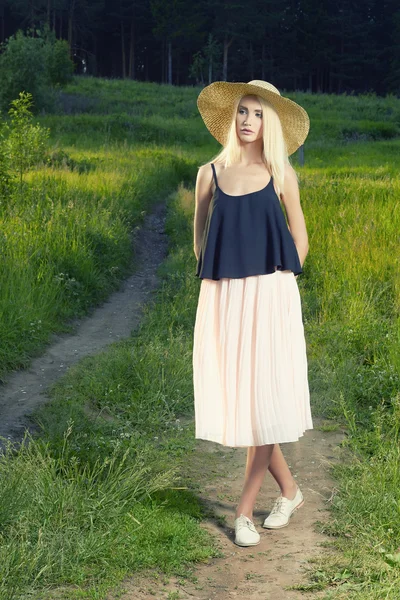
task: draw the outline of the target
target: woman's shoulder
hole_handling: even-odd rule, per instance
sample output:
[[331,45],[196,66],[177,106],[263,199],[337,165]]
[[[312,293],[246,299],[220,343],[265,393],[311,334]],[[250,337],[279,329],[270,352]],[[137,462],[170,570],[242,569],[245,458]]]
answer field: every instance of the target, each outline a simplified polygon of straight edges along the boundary
[[219,162],[214,160],[210,160],[199,167],[199,173],[200,171],[205,172],[212,172],[212,166],[213,164],[217,171],[219,168],[223,166],[221,162],[220,164]]
[[204,179],[204,178],[208,179],[212,177],[212,169],[211,165],[214,163],[210,161],[198,167],[198,178]]
[[213,161],[210,161],[198,167],[197,180],[197,184],[196,182],[197,187],[205,192],[210,193],[213,191],[213,175],[211,165]]
[[220,170],[223,166],[222,164],[212,160],[202,165],[198,169],[198,178],[209,181],[212,183],[213,179],[213,173],[212,166],[214,166],[215,172],[217,176]]
[[211,167],[212,161],[208,161],[210,162],[205,163],[198,167],[199,171],[200,172],[211,171]]
[[294,180],[298,181],[298,176],[296,171],[293,167],[288,161],[286,164],[285,162],[284,174],[284,178],[290,181],[294,181]]

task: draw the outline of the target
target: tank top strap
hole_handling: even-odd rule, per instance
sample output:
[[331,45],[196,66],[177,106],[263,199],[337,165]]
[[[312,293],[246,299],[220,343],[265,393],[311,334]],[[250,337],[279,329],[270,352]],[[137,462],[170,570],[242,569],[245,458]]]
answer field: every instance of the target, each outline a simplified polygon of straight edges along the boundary
[[213,163],[211,163],[212,170],[213,172],[213,176],[215,181],[215,185],[217,189],[218,187],[218,183],[216,173],[215,167]]

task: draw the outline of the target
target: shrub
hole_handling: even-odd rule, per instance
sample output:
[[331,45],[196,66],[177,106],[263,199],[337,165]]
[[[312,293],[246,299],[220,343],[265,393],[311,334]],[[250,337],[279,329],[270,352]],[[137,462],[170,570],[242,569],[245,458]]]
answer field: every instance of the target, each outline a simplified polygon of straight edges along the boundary
[[0,90],[0,107],[3,111],[8,107],[12,100],[18,97],[19,93],[24,90],[32,94],[35,101],[35,109],[47,105],[46,94],[48,80],[46,72],[46,65],[43,39],[38,37],[35,38],[26,36],[22,31],[18,31],[15,35],[8,39],[3,46],[3,52],[0,56],[0,72],[2,83]]
[[6,132],[6,127],[4,123],[0,121],[0,204],[10,194],[12,187],[13,180],[13,176],[11,172],[11,160],[9,148],[7,141]]
[[21,92],[18,99],[12,101],[9,113],[11,120],[10,132],[6,144],[13,168],[18,175],[21,184],[25,172],[34,164],[44,159],[45,147],[45,143],[49,135],[49,130],[37,124],[32,124],[32,115],[31,111],[32,103],[32,94]]
[[48,53],[47,58],[47,70],[50,83],[54,86],[64,86],[72,80],[74,69],[74,63],[71,61],[68,43],[64,40],[57,40],[56,38],[52,44],[47,44]]
[[6,41],[2,46],[3,51],[0,55],[0,75],[2,84],[0,88],[0,110],[6,110],[12,100],[18,97],[21,91],[29,92],[33,98],[35,111],[54,108],[55,100],[52,86],[63,85],[69,81],[72,75],[74,67],[69,55],[68,43],[56,39],[54,33],[47,31],[35,37],[31,37],[20,30]]

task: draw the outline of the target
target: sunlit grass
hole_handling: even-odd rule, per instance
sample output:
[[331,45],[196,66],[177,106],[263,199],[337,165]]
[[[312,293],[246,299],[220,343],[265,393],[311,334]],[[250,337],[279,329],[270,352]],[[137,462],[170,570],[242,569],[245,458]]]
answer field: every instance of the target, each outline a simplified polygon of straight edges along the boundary
[[[40,117],[53,130],[48,165],[28,174],[23,194],[1,205],[0,374],[29,362],[31,355],[42,348],[51,332],[64,328],[68,316],[84,313],[90,306],[104,299],[131,267],[130,232],[156,200],[166,200],[168,208],[167,228],[170,256],[160,267],[162,282],[153,307],[146,309],[139,333],[74,367],[52,390],[52,401],[35,415],[43,427],[40,443],[1,462],[2,487],[0,557],[0,598],[100,598],[126,574],[146,566],[183,574],[191,561],[205,560],[216,552],[198,526],[202,514],[195,496],[187,490],[164,490],[179,484],[165,481],[151,494],[150,483],[174,466],[177,472],[193,447],[191,345],[199,285],[192,246],[195,168],[219,151],[200,120],[195,104],[199,89],[75,77],[63,100],[67,115]],[[399,430],[400,348],[399,195],[400,142],[398,136],[400,101],[393,97],[292,94],[311,114],[311,130],[305,146],[305,167],[298,167],[298,156],[291,157],[300,177],[301,200],[308,229],[310,250],[298,282],[302,298],[313,412],[330,420],[325,431],[345,422],[354,459],[336,469],[337,484],[331,522],[324,528],[340,550],[314,565],[310,588],[325,589],[329,598],[397,599],[399,531]],[[143,482],[142,464],[149,465],[149,499],[135,502],[133,515],[149,529],[138,529],[118,500],[119,477],[85,482],[83,473],[93,472],[114,456],[116,468],[126,451],[130,474]],[[113,504],[108,528],[104,528],[102,505],[93,501],[100,496]],[[65,462],[65,433],[72,424],[68,439],[68,458]]]
[[[399,248],[400,236],[399,181],[396,175],[396,166],[385,156],[384,165],[374,169],[348,166],[342,169],[304,167],[300,172],[302,204],[309,234],[310,248],[302,276],[298,278],[301,293],[308,353],[310,387],[314,414],[339,420],[347,429],[346,445],[353,451],[346,462],[337,466],[334,472],[337,481],[332,506],[332,517],[322,529],[333,538],[333,553],[325,554],[310,565],[310,583],[303,589],[326,590],[326,599],[384,599],[397,600],[399,587],[400,541],[399,517],[400,493],[400,420],[399,401],[400,379],[400,293]],[[193,190],[181,186],[179,193],[180,219],[193,220]],[[168,231],[177,249],[177,268],[184,269],[184,251],[178,252],[184,242],[189,253],[191,240],[180,234],[182,227],[177,224]],[[331,421],[323,430],[334,430],[338,424]]]
[[93,151],[87,156],[83,150],[63,149],[62,155],[55,155],[60,164],[42,168],[28,174],[22,192],[18,191],[0,206],[0,216],[2,248],[0,303],[0,378],[4,377],[9,370],[27,365],[32,355],[43,347],[51,332],[63,329],[67,318],[86,313],[90,306],[104,299],[128,271],[132,262],[132,253],[130,233],[143,219],[145,212],[156,202],[162,201],[179,182],[188,178],[194,167],[187,159],[164,148],[146,149],[119,146],[113,150]]

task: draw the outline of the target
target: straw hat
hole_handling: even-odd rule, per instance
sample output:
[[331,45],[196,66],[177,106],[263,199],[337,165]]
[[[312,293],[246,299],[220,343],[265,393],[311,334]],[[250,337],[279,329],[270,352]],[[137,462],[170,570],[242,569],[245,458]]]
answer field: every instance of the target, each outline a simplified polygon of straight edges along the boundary
[[268,82],[260,80],[253,80],[247,83],[216,81],[205,87],[200,93],[197,100],[197,106],[205,124],[212,135],[224,146],[227,134],[232,121],[234,104],[236,99],[245,95],[257,95],[269,101],[276,111],[280,118],[289,156],[295,152],[304,142],[309,132],[310,122],[307,112],[299,105],[290,99],[283,97],[275,86]]

